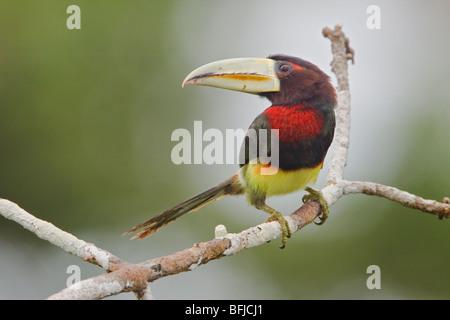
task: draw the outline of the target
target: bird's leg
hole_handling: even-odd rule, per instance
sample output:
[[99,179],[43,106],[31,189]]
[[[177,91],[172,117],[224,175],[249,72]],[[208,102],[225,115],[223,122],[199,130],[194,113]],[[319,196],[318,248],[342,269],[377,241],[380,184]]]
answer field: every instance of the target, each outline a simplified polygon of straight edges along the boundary
[[282,244],[279,248],[284,249],[287,241],[287,238],[290,238],[291,234],[290,228],[288,223],[281,213],[270,207],[264,203],[264,204],[260,209],[270,214],[271,215],[267,221],[267,222],[278,221],[281,227],[282,233]]
[[322,225],[327,220],[329,213],[329,209],[327,201],[325,200],[321,191],[317,190],[314,189],[307,186],[305,189],[309,194],[303,196],[302,200],[304,204],[305,203],[310,200],[317,200],[321,206],[322,212],[319,216],[320,222],[314,222],[318,225]]

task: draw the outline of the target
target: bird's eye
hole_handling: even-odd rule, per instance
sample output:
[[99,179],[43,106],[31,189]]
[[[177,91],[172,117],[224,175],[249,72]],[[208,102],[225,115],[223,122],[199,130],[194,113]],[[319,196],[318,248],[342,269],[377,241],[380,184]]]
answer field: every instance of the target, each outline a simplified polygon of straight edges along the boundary
[[293,69],[291,64],[283,62],[282,63],[278,63],[276,68],[278,73],[281,75],[285,75],[289,74],[292,70]]

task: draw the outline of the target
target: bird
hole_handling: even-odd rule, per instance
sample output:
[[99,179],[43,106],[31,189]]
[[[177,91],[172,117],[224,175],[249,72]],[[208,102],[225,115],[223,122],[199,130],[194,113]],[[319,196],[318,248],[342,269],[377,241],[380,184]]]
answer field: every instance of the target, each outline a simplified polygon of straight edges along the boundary
[[[238,172],[218,185],[194,196],[132,228],[123,234],[137,233],[131,238],[145,238],[181,216],[190,212],[195,211],[217,200],[230,195],[245,195],[250,205],[269,214],[268,222],[277,220],[280,225],[282,233],[280,248],[284,248],[291,233],[288,223],[281,213],[266,204],[266,199],[271,196],[287,194],[303,189],[309,192],[302,198],[303,202],[316,199],[321,207],[318,224],[323,224],[326,220],[329,212],[328,205],[321,192],[310,187],[309,184],[315,184],[334,136],[335,124],[335,114],[334,109],[337,103],[337,96],[329,76],[314,64],[298,57],[281,54],[277,54],[262,58],[234,58],[216,61],[204,65],[189,73],[183,82],[182,87],[193,85],[208,86],[254,94],[269,100],[271,105],[255,118],[249,127],[241,148]],[[249,141],[251,129],[256,133],[257,141],[267,140],[266,146],[257,144],[256,152],[251,150]],[[278,151],[278,159],[273,163],[263,163],[262,154],[271,155]],[[273,150],[273,139],[277,140],[277,150]],[[269,132],[276,132],[273,137]],[[272,166],[274,171],[267,170]]]

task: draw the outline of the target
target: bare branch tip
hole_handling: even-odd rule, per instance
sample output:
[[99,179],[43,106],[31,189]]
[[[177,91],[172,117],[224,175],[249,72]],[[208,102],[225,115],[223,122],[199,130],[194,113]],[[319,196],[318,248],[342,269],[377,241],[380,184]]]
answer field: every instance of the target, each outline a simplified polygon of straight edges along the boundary
[[[449,218],[450,216],[450,208],[445,208],[439,212],[438,217],[441,221],[444,218]],[[450,198],[448,197],[444,197],[442,201],[443,204],[448,205],[450,202]]]
[[328,27],[324,27],[322,31],[323,36],[326,37],[330,38],[332,36],[338,37],[342,34],[343,35],[342,29],[342,25],[338,25],[340,24],[336,25],[335,26],[333,30]]
[[327,27],[324,27],[322,31],[323,36],[325,37],[329,37],[331,33],[331,29]]
[[335,26],[333,30],[332,30],[328,27],[324,27],[322,31],[323,36],[330,39],[332,42],[338,40],[338,41],[343,38],[344,39],[345,47],[345,52],[347,60],[351,60],[352,64],[354,64],[354,59],[355,53],[354,49],[350,47],[350,42],[349,38],[345,36],[345,34],[342,30],[343,26],[339,24]]

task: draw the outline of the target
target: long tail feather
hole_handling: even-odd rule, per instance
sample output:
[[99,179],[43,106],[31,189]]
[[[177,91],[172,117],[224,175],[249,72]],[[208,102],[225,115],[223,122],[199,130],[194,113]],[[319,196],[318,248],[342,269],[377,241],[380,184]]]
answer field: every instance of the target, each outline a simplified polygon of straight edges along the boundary
[[133,233],[141,229],[137,234],[132,237],[132,239],[138,238],[142,239],[147,237],[174,220],[183,215],[190,212],[195,211],[208,204],[214,201],[222,198],[228,195],[235,195],[244,193],[244,189],[239,182],[237,175],[235,175],[222,183],[199,194],[169,209],[134,227],[124,233],[124,235]]

